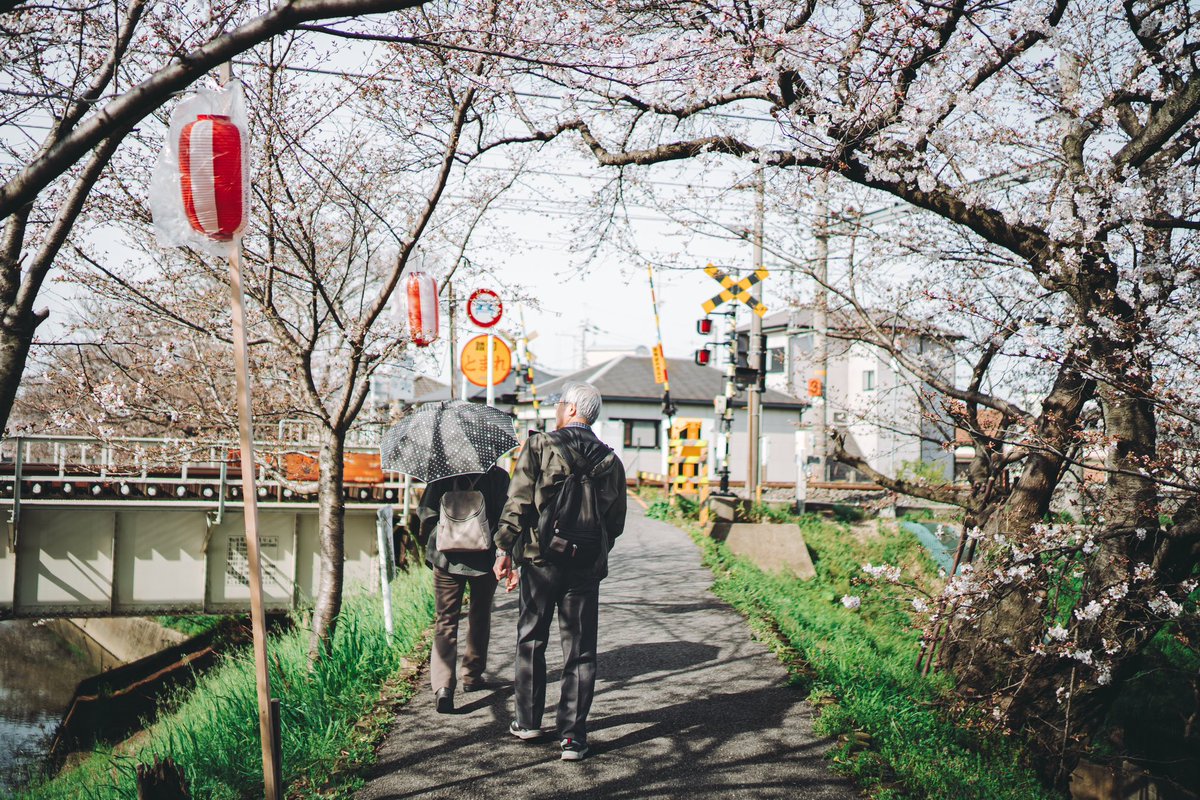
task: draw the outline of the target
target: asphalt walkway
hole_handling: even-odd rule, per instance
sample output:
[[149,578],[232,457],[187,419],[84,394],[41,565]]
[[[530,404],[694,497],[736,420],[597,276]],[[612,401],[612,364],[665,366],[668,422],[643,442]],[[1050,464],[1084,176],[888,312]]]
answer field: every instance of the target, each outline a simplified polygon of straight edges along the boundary
[[[401,798],[510,798],[516,800],[539,798],[788,798],[848,800],[860,796],[848,782],[832,774],[822,754],[830,745],[812,732],[813,711],[800,692],[787,686],[785,669],[767,648],[753,639],[744,618],[710,593],[712,578],[693,543],[676,527],[646,518],[638,505],[631,503],[627,529],[614,551],[610,577],[601,584],[600,639],[597,692],[589,721],[590,758],[580,763],[561,762],[554,733],[539,743],[523,743],[505,732],[512,717],[512,690],[517,594],[497,593],[488,676],[501,684],[496,690],[459,695],[456,715],[435,714],[426,676],[420,694],[400,713],[358,798],[373,800]],[[550,680],[544,726],[553,726],[561,652],[553,629],[547,655]]]

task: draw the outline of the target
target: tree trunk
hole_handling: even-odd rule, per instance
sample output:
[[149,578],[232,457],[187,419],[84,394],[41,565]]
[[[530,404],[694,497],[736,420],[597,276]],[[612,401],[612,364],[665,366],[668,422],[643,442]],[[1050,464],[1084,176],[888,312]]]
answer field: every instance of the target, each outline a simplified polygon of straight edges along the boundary
[[344,574],[344,432],[325,430],[322,434],[322,442],[319,457],[318,499],[319,505],[319,534],[321,554],[319,587],[313,614],[309,656],[314,661],[320,658],[328,649],[335,631],[336,623],[341,608]]
[[44,317],[10,311],[0,322],[0,433],[6,429],[25,368],[34,332]]

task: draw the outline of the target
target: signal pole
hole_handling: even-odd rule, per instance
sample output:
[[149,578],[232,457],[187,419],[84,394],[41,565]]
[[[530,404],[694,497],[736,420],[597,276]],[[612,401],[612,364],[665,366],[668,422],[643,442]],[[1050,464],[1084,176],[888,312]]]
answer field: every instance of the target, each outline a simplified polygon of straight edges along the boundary
[[[748,501],[753,502],[757,497],[759,489],[761,406],[761,377],[764,370],[762,344],[762,318],[756,313],[751,313],[751,319],[748,367],[759,371],[760,378],[747,387],[748,399],[748,466],[746,486]],[[755,270],[763,266],[763,247],[765,204],[765,181],[763,168],[760,164],[757,187],[753,258]],[[754,298],[761,299],[761,283],[750,289]]]
[[725,374],[725,382],[721,420],[723,435],[723,452],[720,475],[720,493],[729,496],[730,460],[730,442],[732,434],[733,412],[733,402],[736,391],[737,335],[736,307],[728,315],[727,336],[728,353]]

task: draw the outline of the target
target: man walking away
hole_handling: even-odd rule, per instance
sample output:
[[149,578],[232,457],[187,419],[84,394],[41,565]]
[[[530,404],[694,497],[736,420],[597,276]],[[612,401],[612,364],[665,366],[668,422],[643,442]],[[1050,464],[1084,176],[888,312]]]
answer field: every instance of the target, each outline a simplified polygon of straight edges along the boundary
[[[515,692],[516,716],[509,731],[524,740],[538,739],[545,706],[546,678],[545,654],[552,617],[557,612],[564,659],[557,724],[563,760],[581,761],[588,752],[586,722],[594,694],[600,581],[608,574],[608,553],[624,527],[626,511],[625,471],[620,460],[591,430],[601,410],[601,395],[590,383],[569,383],[556,406],[556,431],[531,435],[517,463],[495,538],[498,548],[495,573],[509,591],[519,582],[519,614]],[[514,564],[521,567],[518,579]]]

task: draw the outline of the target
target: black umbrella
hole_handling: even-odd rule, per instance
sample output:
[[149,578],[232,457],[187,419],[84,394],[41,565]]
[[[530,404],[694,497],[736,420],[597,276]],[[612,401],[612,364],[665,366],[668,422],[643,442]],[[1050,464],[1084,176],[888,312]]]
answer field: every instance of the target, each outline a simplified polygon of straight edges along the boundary
[[500,456],[518,446],[512,418],[507,414],[492,407],[461,401],[445,401],[424,404],[408,414],[385,433],[381,447],[382,468],[409,475],[426,482],[449,476],[483,472],[490,468]]

